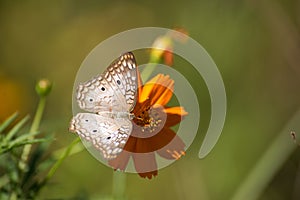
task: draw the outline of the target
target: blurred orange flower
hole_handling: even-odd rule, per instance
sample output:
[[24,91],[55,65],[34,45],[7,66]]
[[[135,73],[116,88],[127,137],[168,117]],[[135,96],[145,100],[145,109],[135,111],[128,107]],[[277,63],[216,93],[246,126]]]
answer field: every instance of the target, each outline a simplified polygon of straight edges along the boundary
[[175,41],[181,43],[186,43],[188,39],[188,32],[183,28],[173,28],[174,31],[170,31],[168,32],[164,35],[159,37],[154,41],[153,45],[153,49],[151,49],[150,60],[151,61],[163,60],[164,64],[171,66],[173,65],[173,58],[174,60],[173,49],[174,43]]
[[0,122],[4,121],[5,119],[13,113],[17,111],[22,114],[27,112],[29,105],[29,103],[30,97],[29,97],[25,87],[21,82],[11,78],[11,77],[7,76],[0,71],[0,88],[1,94],[0,115]]
[[155,157],[155,152],[162,157],[169,159],[179,159],[182,155],[186,155],[184,150],[185,144],[181,139],[170,127],[178,124],[187,113],[183,107],[173,107],[169,108],[164,106],[170,101],[173,94],[174,85],[174,81],[167,76],[159,74],[144,85],[143,86],[140,77],[138,83],[139,87],[138,92],[138,100],[133,111],[135,117],[133,120],[133,130],[123,150],[118,157],[109,161],[109,165],[116,169],[125,170],[131,155],[133,159],[135,168],[141,177],[151,179],[152,177],[157,175],[157,165]]

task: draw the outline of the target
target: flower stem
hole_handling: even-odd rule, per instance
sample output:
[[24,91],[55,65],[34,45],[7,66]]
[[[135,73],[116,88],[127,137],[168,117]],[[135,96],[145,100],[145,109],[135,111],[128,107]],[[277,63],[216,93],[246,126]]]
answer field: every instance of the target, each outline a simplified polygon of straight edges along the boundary
[[51,168],[46,176],[45,182],[46,181],[48,181],[55,173],[64,160],[68,157],[70,153],[74,146],[80,142],[80,138],[78,137],[75,139],[74,139],[70,145],[68,145],[64,152],[65,153],[62,153],[60,157]]
[[[29,133],[33,133],[38,131],[41,120],[44,110],[46,102],[46,96],[41,96],[39,101],[36,113],[32,124],[30,129]],[[32,144],[26,144],[24,147],[19,164],[19,167],[21,171],[26,171],[26,162],[30,153],[32,146]],[[31,136],[31,137],[27,139],[33,139],[33,136]]]
[[141,77],[143,81],[147,81],[150,77],[155,68],[155,64],[156,65],[160,62],[160,58],[158,56],[154,56],[150,55],[150,57],[149,61],[140,74],[141,74]]
[[121,200],[126,198],[124,198],[126,186],[126,173],[124,173],[120,171],[114,171],[113,174],[113,182],[112,195],[114,200]]
[[36,113],[31,127],[30,129],[30,133],[32,133],[38,131],[41,120],[44,110],[46,102],[46,97],[44,96],[43,95],[40,99]]
[[[78,137],[69,145],[67,146],[54,151],[52,155],[52,157],[56,160],[60,159],[62,154],[64,154],[65,150],[66,152],[69,147],[70,149],[70,150],[68,154],[68,156],[82,152],[82,151],[86,149],[85,148],[81,142],[80,144],[80,138]],[[73,145],[72,144],[75,140],[76,141],[78,142]],[[71,148],[70,146],[71,145]]]
[[246,199],[251,200],[258,199],[261,195],[266,187],[274,176],[282,166],[297,147],[297,146],[294,142],[290,136],[290,132],[293,131],[300,132],[300,109],[288,123],[279,135],[275,138],[270,146],[260,159],[248,176],[236,191],[231,199],[234,200]]
[[17,200],[17,194],[16,193],[12,193],[12,194],[9,199],[10,200]]
[[153,64],[149,63],[148,63],[145,68],[144,68],[140,74],[141,75],[141,79],[144,81],[147,81],[151,75],[154,70]]

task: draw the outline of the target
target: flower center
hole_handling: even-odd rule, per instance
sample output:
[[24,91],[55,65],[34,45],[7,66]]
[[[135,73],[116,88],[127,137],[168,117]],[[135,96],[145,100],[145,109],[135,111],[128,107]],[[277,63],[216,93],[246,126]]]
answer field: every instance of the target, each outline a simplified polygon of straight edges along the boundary
[[144,127],[145,126],[149,126],[153,120],[150,116],[149,113],[149,108],[146,110],[142,111],[140,115],[136,117],[136,121],[135,121],[137,125]]
[[134,122],[140,130],[139,132],[141,133],[142,131],[143,135],[139,134],[138,138],[139,137],[150,137],[154,135],[160,131],[162,129],[166,119],[166,117],[162,107],[158,107],[152,108],[148,107],[139,114],[141,115],[136,116],[133,120]]
[[138,117],[138,123],[136,124],[142,126],[142,131],[145,132],[145,130],[152,132],[159,126],[162,120],[161,120],[159,115],[157,111],[155,110],[150,110],[146,111],[143,111],[140,117],[139,119]]

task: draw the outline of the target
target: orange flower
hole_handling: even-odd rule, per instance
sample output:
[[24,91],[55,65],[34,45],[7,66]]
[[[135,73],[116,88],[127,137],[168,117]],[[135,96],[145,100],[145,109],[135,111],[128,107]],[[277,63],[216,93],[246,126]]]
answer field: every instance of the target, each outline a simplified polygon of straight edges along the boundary
[[170,127],[171,127],[179,123],[182,119],[187,114],[182,107],[173,107],[169,108],[164,106],[170,101],[172,96],[174,87],[174,81],[167,76],[159,74],[148,82],[143,86],[142,85],[140,77],[138,77],[138,82],[139,86],[138,93],[138,99],[134,110],[132,111],[135,116],[133,120],[133,130],[122,152],[115,159],[108,161],[109,165],[116,169],[125,170],[131,155],[133,159],[135,168],[141,177],[151,179],[152,177],[157,175],[157,165],[155,157],[155,152],[160,156],[167,159],[177,159],[186,154],[184,150],[185,146],[184,142],[176,134]]

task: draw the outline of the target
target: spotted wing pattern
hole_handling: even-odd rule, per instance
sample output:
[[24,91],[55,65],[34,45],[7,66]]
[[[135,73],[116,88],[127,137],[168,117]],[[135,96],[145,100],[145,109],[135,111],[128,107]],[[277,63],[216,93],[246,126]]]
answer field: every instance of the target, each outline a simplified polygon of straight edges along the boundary
[[126,112],[131,111],[135,104],[137,88],[137,75],[136,62],[133,54],[129,52],[122,55],[116,60],[100,75],[95,77],[90,80],[83,83],[78,86],[77,91],[77,101],[80,108],[87,111],[96,113],[105,111]]
[[91,113],[79,113],[72,119],[70,127],[70,132],[75,132],[82,138],[92,143],[102,154],[104,158],[108,160],[116,157],[122,150],[127,141],[132,130],[132,124],[129,119],[119,118],[115,119]]
[[121,152],[129,137],[132,131],[132,124],[130,120],[131,112],[135,106],[137,89],[137,68],[135,59],[133,54],[129,52],[124,54],[117,59],[101,74],[79,85],[77,89],[76,99],[80,108],[93,113],[80,113],[72,118],[69,130],[78,134],[83,139],[92,143],[94,147],[100,151],[105,159],[109,160],[114,158]]

